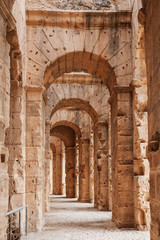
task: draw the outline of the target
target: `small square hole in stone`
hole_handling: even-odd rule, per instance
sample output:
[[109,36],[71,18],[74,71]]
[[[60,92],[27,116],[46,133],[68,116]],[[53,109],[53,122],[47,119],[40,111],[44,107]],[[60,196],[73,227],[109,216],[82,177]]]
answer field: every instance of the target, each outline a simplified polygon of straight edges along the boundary
[[5,154],[1,154],[1,163],[5,163]]

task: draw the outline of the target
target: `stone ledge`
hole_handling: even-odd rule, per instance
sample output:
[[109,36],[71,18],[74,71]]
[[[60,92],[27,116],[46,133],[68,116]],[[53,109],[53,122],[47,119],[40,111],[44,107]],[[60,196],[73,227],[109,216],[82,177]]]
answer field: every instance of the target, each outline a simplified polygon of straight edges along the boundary
[[69,28],[74,28],[89,29],[94,28],[119,27],[131,27],[131,12],[127,12],[123,11],[119,12],[83,12],[59,11],[61,12],[53,11],[36,11],[32,10],[32,11],[27,10],[26,13],[26,24],[29,25],[34,26],[38,25],[43,26],[47,26]]

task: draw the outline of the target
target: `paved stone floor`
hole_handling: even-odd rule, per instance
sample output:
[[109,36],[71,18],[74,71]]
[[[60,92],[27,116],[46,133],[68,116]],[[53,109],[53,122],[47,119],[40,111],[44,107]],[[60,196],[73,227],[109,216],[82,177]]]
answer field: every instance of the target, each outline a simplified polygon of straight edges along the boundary
[[22,239],[31,240],[90,240],[150,240],[149,232],[144,232],[132,230],[121,229],[117,229],[114,224],[111,220],[111,212],[99,211],[93,208],[93,204],[84,203],[80,203],[75,200],[77,199],[67,199],[63,197],[57,196],[51,196],[51,211],[45,215],[45,225],[41,233],[31,233],[26,237]]

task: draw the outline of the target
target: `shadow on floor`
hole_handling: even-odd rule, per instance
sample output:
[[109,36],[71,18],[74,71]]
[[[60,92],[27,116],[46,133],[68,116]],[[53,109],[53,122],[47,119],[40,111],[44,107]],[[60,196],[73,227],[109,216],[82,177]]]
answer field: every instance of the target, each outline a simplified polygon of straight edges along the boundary
[[106,230],[118,230],[115,225],[114,225],[112,221],[108,220],[104,221],[106,222],[99,221],[79,222],[63,222],[49,223],[46,222],[45,226],[43,227],[43,231],[54,230],[64,229],[75,228],[80,229],[78,228],[89,229],[87,230],[91,229],[98,230],[102,229]]

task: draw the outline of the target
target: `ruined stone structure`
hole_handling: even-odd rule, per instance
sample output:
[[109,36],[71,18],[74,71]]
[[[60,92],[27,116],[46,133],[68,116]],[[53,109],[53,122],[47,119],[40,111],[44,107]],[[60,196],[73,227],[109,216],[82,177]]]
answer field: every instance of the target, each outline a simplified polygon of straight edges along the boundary
[[[160,4],[158,0],[110,0],[106,1],[100,0],[57,1],[45,0],[0,0],[0,7],[0,239],[7,239],[7,219],[4,213],[22,206],[28,203],[28,231],[40,231],[44,223],[44,213],[50,209],[49,194],[64,195],[68,198],[77,198],[81,202],[94,202],[94,208],[105,211],[112,211],[112,219],[118,228],[133,228],[141,230],[151,229],[151,240],[160,240],[160,194],[159,185],[160,181],[159,158],[159,36],[160,21],[159,16]],[[14,222],[18,221],[15,215]]]

